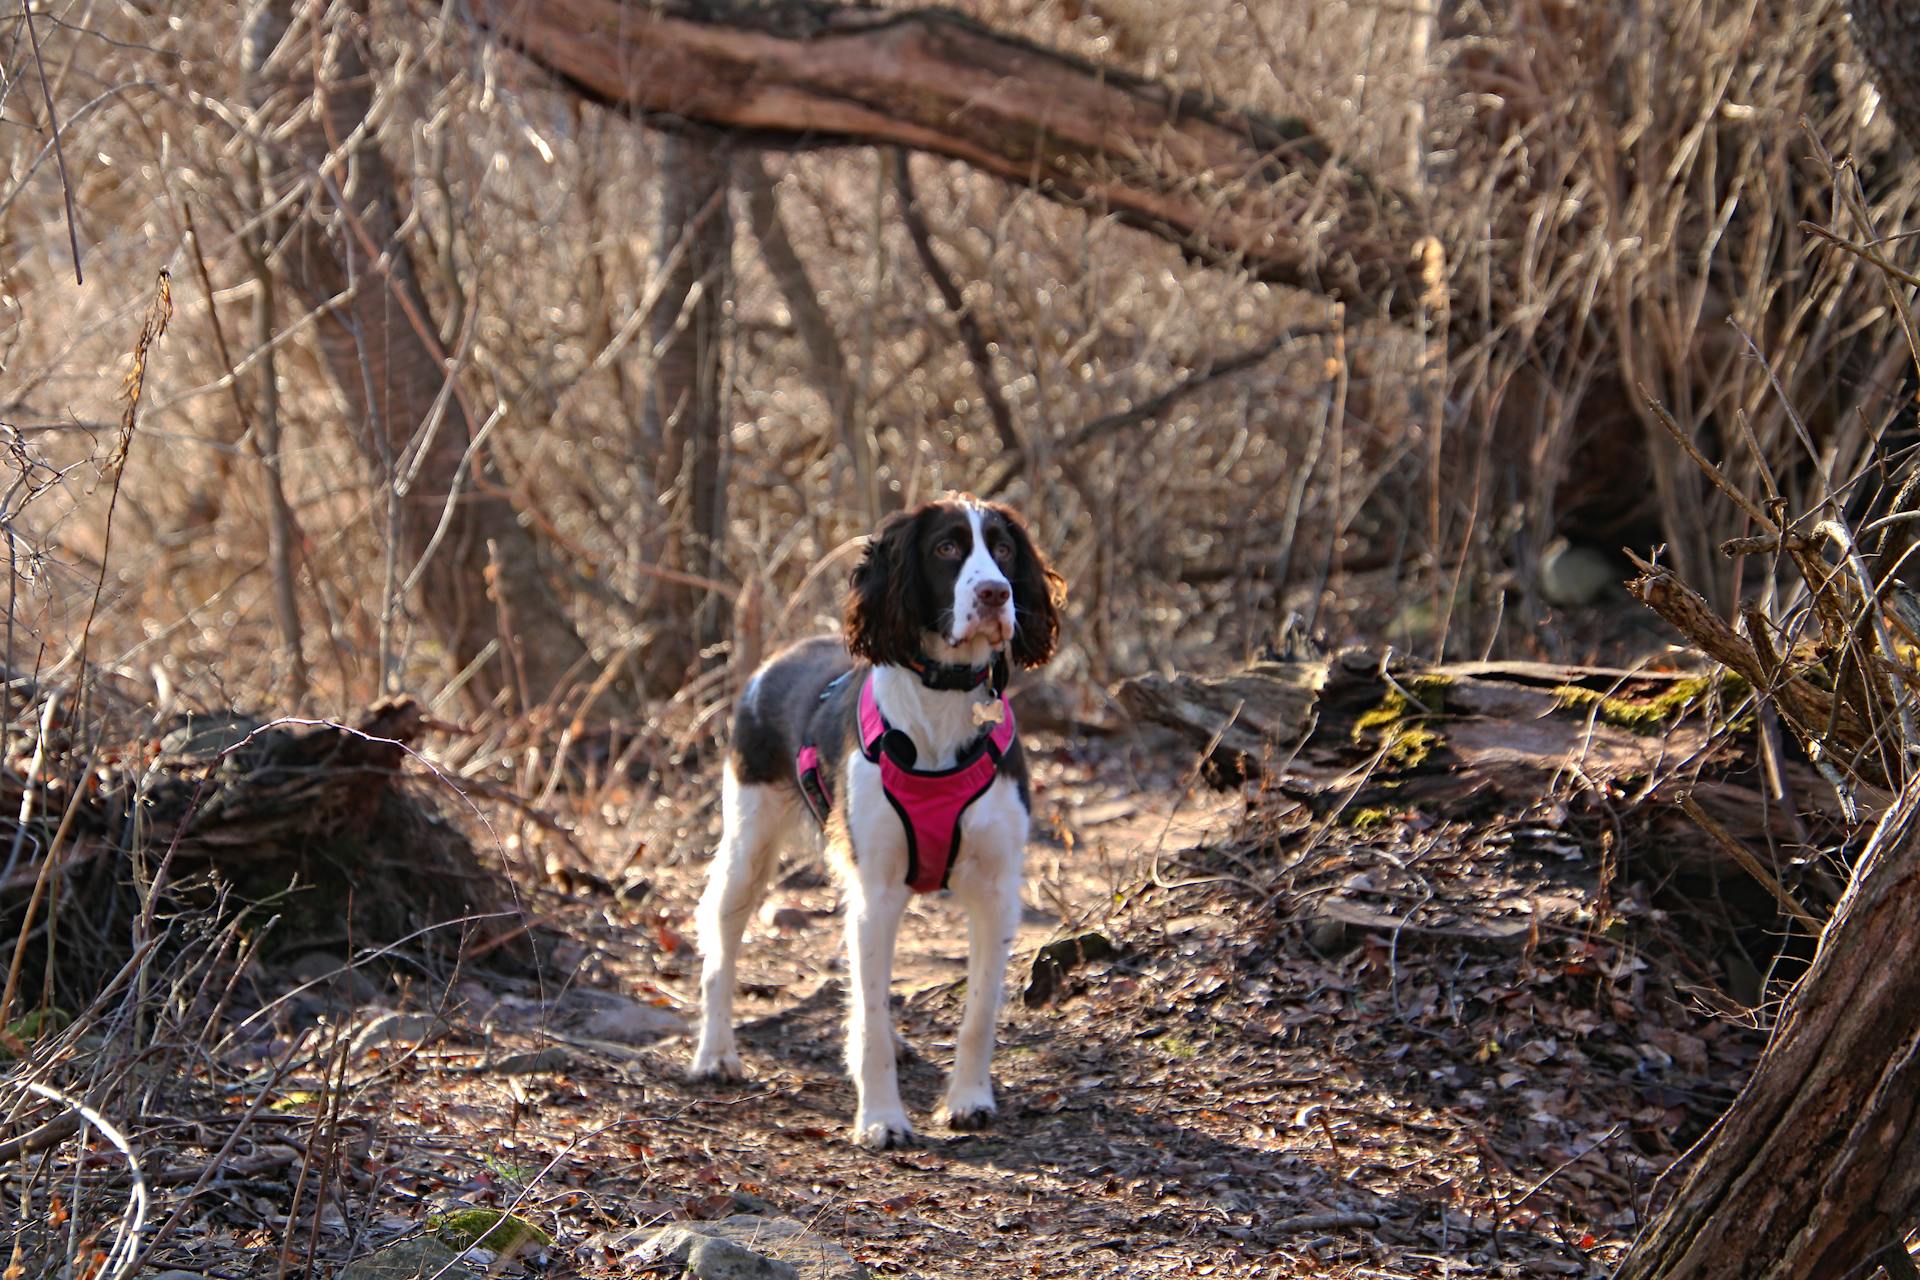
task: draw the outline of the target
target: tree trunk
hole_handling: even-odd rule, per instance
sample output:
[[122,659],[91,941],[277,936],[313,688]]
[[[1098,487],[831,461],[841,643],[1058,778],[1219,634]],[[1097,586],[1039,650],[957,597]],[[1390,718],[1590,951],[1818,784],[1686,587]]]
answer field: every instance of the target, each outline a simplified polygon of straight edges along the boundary
[[846,452],[852,475],[852,489],[869,524],[876,524],[886,509],[878,486],[872,432],[855,410],[854,381],[842,343],[787,229],[773,179],[761,163],[742,165],[741,175],[755,239],[761,248],[761,259],[786,299],[793,326],[810,359],[810,377],[828,403],[828,410]]
[[1345,303],[1358,314],[1413,315],[1423,291],[1416,245],[1427,232],[1415,209],[1395,192],[1334,164],[1331,148],[1300,120],[1265,118],[1000,34],[950,10],[894,12],[797,0],[775,6],[708,6],[685,0],[640,4],[611,0],[551,0],[539,6],[491,0],[475,7],[476,19],[591,101],[730,129],[776,145],[883,144],[938,153],[1160,234],[1201,260],[1234,264],[1262,280],[1304,287]]
[[[518,706],[536,706],[564,691],[570,681],[592,679],[588,651],[543,578],[531,536],[520,524],[483,449],[473,450],[473,421],[446,362],[407,247],[399,237],[400,215],[394,180],[366,123],[374,86],[367,66],[365,14],[343,5],[328,12],[339,21],[320,36],[328,61],[321,69],[288,67],[281,85],[303,101],[308,85],[317,85],[317,110],[290,140],[294,172],[319,173],[318,189],[289,247],[289,277],[308,305],[324,308],[318,328],[324,362],[353,415],[356,441],[389,496],[390,593],[417,571],[417,602],[425,622],[446,648],[449,673],[474,668],[466,688],[478,703],[492,702],[504,689],[515,689]],[[297,29],[292,38],[309,42],[315,33]]]
[[[641,459],[654,461],[651,489],[678,513],[676,542],[664,551],[665,566],[712,583],[724,579],[726,408],[723,393],[725,314],[731,287],[730,147],[710,134],[666,134],[660,157],[660,198],[655,237],[655,271],[665,280],[648,325],[654,367],[639,429]],[[661,623],[648,665],[650,683],[672,689],[701,662],[699,656],[727,637],[730,623],[726,597],[711,588],[682,581],[667,581],[655,616]]]
[[1911,145],[1920,132],[1920,10],[1905,0],[1849,0],[1848,7],[1856,42],[1874,70],[1873,80],[1899,131]]
[[1807,1277],[1869,1277],[1875,1259],[1900,1243],[1920,1218],[1920,968],[1902,961],[1920,930],[1920,787],[1909,786],[1877,827],[1848,892],[1825,930],[1812,967],[1790,995],[1778,1026],[1747,1087],[1691,1156],[1688,1178],[1619,1270],[1617,1280],[1800,1280]]

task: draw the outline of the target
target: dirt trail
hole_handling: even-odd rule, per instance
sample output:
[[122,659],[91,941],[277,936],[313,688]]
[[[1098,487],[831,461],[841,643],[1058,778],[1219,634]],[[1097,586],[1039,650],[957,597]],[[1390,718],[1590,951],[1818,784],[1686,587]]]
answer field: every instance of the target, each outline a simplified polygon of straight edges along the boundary
[[[1121,753],[1081,759],[1063,748],[1040,752],[1038,838],[996,1070],[1003,1110],[995,1130],[960,1136],[932,1123],[963,999],[964,930],[953,903],[919,898],[902,936],[896,992],[901,1027],[917,1053],[902,1066],[902,1091],[925,1141],[909,1150],[868,1154],[844,1139],[854,1100],[840,1063],[843,984],[833,890],[800,858],[755,923],[742,974],[742,1052],[755,1078],[738,1088],[688,1084],[683,1037],[636,1045],[585,1031],[586,1014],[613,1001],[662,1017],[691,1012],[697,965],[686,937],[705,862],[650,867],[652,889],[637,907],[579,894],[564,921],[574,971],[565,982],[470,977],[452,990],[449,1035],[416,1051],[397,1044],[357,1055],[346,1110],[372,1138],[358,1184],[324,1223],[322,1256],[355,1257],[450,1204],[511,1206],[555,1235],[544,1273],[614,1276],[632,1267],[598,1243],[638,1225],[753,1210],[797,1218],[847,1248],[877,1274],[977,1280],[983,1276],[1599,1276],[1631,1236],[1654,1179],[1732,1094],[1758,1040],[1706,1017],[1628,943],[1596,935],[1574,847],[1527,827],[1448,827],[1409,817],[1366,832],[1251,841],[1234,833],[1243,798],[1183,789],[1173,753],[1145,766]],[[1101,929],[1122,951],[1071,973],[1054,1003],[1030,1009],[1017,998],[1032,951],[1059,933]],[[224,1209],[167,1264],[253,1275],[232,1246],[280,1240],[282,1230]],[[1439,903],[1458,913],[1537,910],[1524,946],[1418,926]],[[1329,926],[1307,907],[1326,886],[1375,899],[1392,927]],[[1618,886],[1612,909],[1629,921],[1658,914]],[[315,1081],[285,1082],[295,1114]]]

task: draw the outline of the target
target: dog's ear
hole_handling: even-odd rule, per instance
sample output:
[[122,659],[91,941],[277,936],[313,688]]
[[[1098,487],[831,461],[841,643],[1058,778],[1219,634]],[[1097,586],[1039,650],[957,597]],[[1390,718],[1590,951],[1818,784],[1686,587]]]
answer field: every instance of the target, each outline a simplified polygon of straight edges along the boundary
[[852,655],[875,665],[907,665],[916,659],[920,651],[918,537],[921,509],[889,515],[870,538],[862,560],[852,574],[844,615],[846,643]]
[[1021,521],[1011,509],[996,503],[991,507],[1003,517],[1016,549],[1010,576],[1013,595],[1015,629],[1011,647],[1013,660],[1024,668],[1036,668],[1049,662],[1058,644],[1059,612],[1066,600],[1066,582],[1048,566]]

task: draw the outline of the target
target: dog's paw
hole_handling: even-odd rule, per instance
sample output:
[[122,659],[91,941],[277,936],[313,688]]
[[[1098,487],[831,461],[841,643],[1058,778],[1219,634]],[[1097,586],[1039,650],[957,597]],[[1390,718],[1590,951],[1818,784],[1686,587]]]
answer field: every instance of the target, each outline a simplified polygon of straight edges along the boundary
[[736,1083],[747,1079],[747,1072],[736,1051],[704,1051],[697,1053],[688,1067],[688,1079],[699,1082]]
[[990,1091],[950,1096],[942,1108],[941,1117],[946,1126],[955,1131],[977,1131],[990,1127],[997,1118],[997,1108]]
[[889,1117],[856,1119],[852,1132],[853,1142],[871,1152],[912,1146],[917,1142],[917,1137],[903,1113]]

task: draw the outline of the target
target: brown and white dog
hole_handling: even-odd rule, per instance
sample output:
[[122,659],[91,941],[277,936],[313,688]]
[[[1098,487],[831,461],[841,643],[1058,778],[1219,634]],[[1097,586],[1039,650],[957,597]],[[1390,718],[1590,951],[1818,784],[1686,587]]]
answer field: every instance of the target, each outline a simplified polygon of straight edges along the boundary
[[826,636],[795,644],[760,667],[739,697],[723,785],[724,830],[696,920],[702,955],[702,1024],[690,1071],[697,1077],[741,1077],[732,1016],[735,969],[744,926],[768,887],[782,845],[817,817],[824,826],[829,859],[843,890],[849,969],[847,1062],[859,1093],[853,1139],[875,1150],[910,1141],[914,1133],[900,1099],[889,994],[897,929],[911,892],[950,887],[969,917],[966,1004],[942,1111],[954,1129],[983,1128],[996,1113],[990,1067],[1005,972],[1021,909],[1020,892],[1030,810],[1028,772],[1003,694],[1008,665],[1037,668],[1054,654],[1063,587],[1011,509],[960,495],[890,516],[869,542],[846,601],[844,641]]

